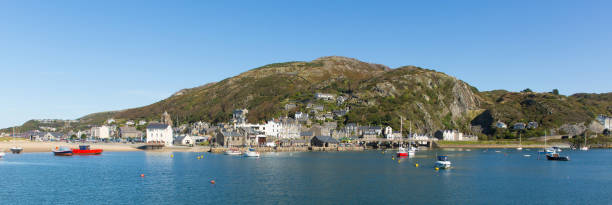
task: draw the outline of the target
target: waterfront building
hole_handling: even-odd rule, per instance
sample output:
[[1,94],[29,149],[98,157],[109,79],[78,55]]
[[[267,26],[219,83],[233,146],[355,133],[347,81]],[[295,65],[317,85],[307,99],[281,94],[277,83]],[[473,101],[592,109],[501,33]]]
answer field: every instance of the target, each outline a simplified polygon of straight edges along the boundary
[[179,145],[193,145],[195,143],[195,139],[190,135],[180,135],[179,137],[178,135],[174,141],[174,144]]
[[91,133],[91,137],[95,139],[109,139],[110,137],[110,127],[106,125],[102,125],[104,126],[94,127],[92,127],[90,133]]
[[379,136],[375,131],[371,130],[366,130],[362,132],[361,138],[368,139],[374,139],[378,137]]
[[155,123],[151,123],[147,126],[146,131],[146,138],[147,136],[146,142],[149,143],[159,143],[163,144],[167,146],[171,146],[173,142],[173,137],[172,126],[167,124]]
[[305,132],[300,132],[300,139],[306,140],[309,141],[315,136],[313,132],[311,131],[303,131]]
[[145,120],[139,120],[139,123],[137,124],[141,125],[141,126],[146,124],[148,122]]
[[345,132],[351,135],[351,136],[356,135],[359,133],[359,126],[355,123],[347,123],[344,128]]
[[216,141],[220,146],[227,147],[232,147],[241,146],[245,145],[245,137],[239,133],[234,131],[221,131],[217,133]]
[[134,126],[135,124],[136,123],[132,120],[128,120],[125,124],[129,126]]
[[119,137],[122,138],[141,138],[143,133],[140,131],[139,131],[134,127],[127,126],[124,126],[120,127]]
[[55,141],[62,140],[63,135],[62,133],[54,132],[47,132],[42,136],[42,140],[45,141]]
[[279,134],[281,131],[282,126],[279,120],[272,119],[272,120],[267,121],[267,122],[263,127],[264,134],[267,136],[275,137],[279,137]]
[[339,141],[335,139],[330,136],[316,136],[312,138],[310,142],[311,145],[317,147],[337,147],[337,146],[339,143]]
[[296,139],[300,137],[300,132],[301,126],[296,120],[289,118],[281,118],[281,123],[279,135],[278,137],[281,138],[291,138]]
[[448,141],[474,141],[478,140],[477,136],[465,135],[462,133],[456,130],[439,130],[433,135],[437,138],[441,140]]

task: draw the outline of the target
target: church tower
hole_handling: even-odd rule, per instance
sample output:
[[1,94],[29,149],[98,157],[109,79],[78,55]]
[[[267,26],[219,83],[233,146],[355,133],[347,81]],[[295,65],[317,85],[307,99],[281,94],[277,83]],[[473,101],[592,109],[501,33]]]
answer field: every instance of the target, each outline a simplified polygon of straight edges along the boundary
[[166,110],[162,115],[161,122],[161,123],[166,124],[172,126],[173,126],[173,123],[171,117],[167,112]]

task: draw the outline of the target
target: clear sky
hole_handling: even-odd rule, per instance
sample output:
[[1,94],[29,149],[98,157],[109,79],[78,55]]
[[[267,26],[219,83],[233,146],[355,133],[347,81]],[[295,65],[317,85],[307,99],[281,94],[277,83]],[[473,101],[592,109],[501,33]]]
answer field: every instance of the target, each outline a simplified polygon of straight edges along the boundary
[[178,90],[220,80],[269,63],[289,61],[309,61],[322,56],[339,55],[391,66],[414,65],[437,70],[455,76],[482,90],[503,89],[517,91],[527,88],[542,92],[558,88],[563,95],[581,92],[612,92],[612,1],[541,0],[485,1],[311,1],[123,1],[89,1],[75,0],[43,1],[0,1],[0,127],[18,125],[29,119],[51,118],[74,119],[90,113],[144,106],[166,98]]

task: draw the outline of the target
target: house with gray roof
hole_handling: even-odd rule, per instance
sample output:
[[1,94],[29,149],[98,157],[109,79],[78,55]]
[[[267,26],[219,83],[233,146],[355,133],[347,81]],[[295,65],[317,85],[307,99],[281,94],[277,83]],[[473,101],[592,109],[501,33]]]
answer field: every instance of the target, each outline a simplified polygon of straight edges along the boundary
[[316,136],[312,138],[310,142],[312,146],[319,147],[337,147],[339,143],[339,141],[338,140],[333,138],[330,136]]

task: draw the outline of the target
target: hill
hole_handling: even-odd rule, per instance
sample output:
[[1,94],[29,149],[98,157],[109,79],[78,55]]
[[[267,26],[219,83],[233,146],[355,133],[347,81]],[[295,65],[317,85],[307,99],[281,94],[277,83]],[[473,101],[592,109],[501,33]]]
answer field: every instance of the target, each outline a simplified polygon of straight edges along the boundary
[[[519,93],[500,90],[482,92],[462,81],[437,71],[411,66],[405,66],[393,69],[383,65],[363,62],[350,58],[333,56],[320,58],[309,62],[292,62],[269,64],[221,81],[179,91],[168,98],[147,106],[119,111],[92,114],[79,119],[82,124],[101,124],[105,119],[112,117],[118,120],[159,120],[159,116],[165,111],[169,112],[177,123],[203,121],[214,122],[228,122],[234,109],[249,108],[248,121],[253,122],[262,122],[269,119],[282,116],[291,116],[296,112],[312,112],[312,105],[322,105],[323,109],[317,115],[335,111],[349,111],[346,115],[333,119],[341,125],[351,123],[382,125],[389,125],[398,131],[400,126],[400,117],[404,118],[405,128],[411,125],[414,131],[431,133],[439,129],[457,129],[462,131],[511,138],[515,136],[510,130],[498,130],[493,126],[498,120],[510,125],[517,122],[538,122],[540,127],[531,131],[533,135],[539,134],[547,129],[560,129],[564,126],[579,124],[587,125],[599,114],[612,115],[612,94],[577,94],[570,96],[547,93],[523,92]],[[346,100],[341,102],[315,98],[315,93],[326,93]]]

